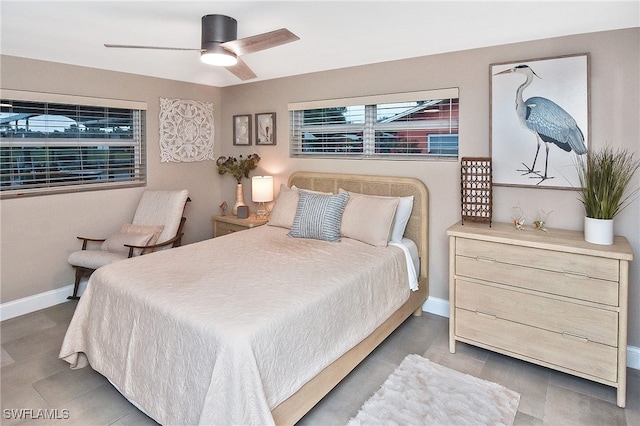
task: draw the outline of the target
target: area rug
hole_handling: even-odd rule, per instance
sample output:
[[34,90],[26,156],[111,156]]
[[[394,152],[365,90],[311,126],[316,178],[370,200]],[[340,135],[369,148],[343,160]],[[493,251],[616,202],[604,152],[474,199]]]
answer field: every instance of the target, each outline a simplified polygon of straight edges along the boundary
[[490,382],[444,367],[418,355],[408,355],[391,375],[386,380],[378,391],[365,402],[355,418],[350,419],[349,426],[366,425],[513,425],[520,398],[519,394],[498,384]]

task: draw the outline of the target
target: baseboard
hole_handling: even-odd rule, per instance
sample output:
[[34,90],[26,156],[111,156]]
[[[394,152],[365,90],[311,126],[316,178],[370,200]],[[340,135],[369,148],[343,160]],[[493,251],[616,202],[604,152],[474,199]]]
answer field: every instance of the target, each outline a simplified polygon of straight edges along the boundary
[[[444,299],[429,297],[423,305],[422,310],[425,312],[449,318],[449,301]],[[640,347],[631,346],[627,346],[627,367],[640,370]]]
[[[61,288],[38,294],[6,303],[0,305],[0,321],[2,321],[33,312],[53,306],[67,301],[67,296],[73,293],[73,285],[69,285]],[[448,300],[433,297],[429,297],[423,305],[422,310],[429,313],[444,317],[449,317],[449,304]],[[640,370],[640,347],[627,346],[627,367]],[[81,294],[87,282],[82,282],[80,288],[79,294]]]
[[[69,285],[64,287],[5,303],[0,305],[0,321],[2,321],[60,304],[68,301],[67,297],[73,293],[73,285]],[[82,280],[78,294],[81,294],[86,284],[86,280]]]

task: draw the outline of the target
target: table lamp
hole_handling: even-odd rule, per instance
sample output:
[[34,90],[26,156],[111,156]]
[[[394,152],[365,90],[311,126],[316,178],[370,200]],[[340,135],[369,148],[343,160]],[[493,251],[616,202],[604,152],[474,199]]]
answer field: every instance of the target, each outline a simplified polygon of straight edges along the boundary
[[273,182],[273,176],[254,176],[252,179],[252,201],[259,204],[259,208],[256,213],[257,217],[262,218],[268,217],[269,213],[265,203],[272,202],[274,197]]

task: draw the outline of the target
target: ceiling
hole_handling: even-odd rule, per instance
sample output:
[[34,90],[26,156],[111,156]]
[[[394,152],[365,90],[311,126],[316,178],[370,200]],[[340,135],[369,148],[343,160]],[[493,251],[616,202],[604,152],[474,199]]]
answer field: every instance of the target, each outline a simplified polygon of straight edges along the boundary
[[158,77],[221,87],[244,83],[226,70],[201,63],[198,52],[119,49],[106,49],[104,43],[200,48],[200,18],[207,14],[225,14],[238,20],[238,39],[285,27],[300,37],[299,41],[241,57],[259,77],[249,82],[386,61],[559,36],[640,26],[640,1],[492,1],[255,1],[25,1],[1,0],[1,54],[10,55]]

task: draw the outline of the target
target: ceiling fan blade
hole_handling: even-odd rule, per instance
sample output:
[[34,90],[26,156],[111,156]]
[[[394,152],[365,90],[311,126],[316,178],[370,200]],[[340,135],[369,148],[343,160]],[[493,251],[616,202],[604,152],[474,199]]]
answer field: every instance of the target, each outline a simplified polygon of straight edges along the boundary
[[110,48],[121,48],[142,49],[165,50],[172,50],[193,51],[202,51],[202,49],[191,48],[169,47],[150,46],[134,45],[110,44],[104,44],[105,47]]
[[300,38],[285,28],[282,29],[276,30],[258,35],[240,39],[228,41],[221,44],[222,47],[231,51],[240,56],[267,49],[295,41]]
[[232,66],[226,66],[225,68],[242,80],[248,80],[253,79],[257,77],[255,73],[248,67],[246,63],[239,58],[237,58],[237,64]]

